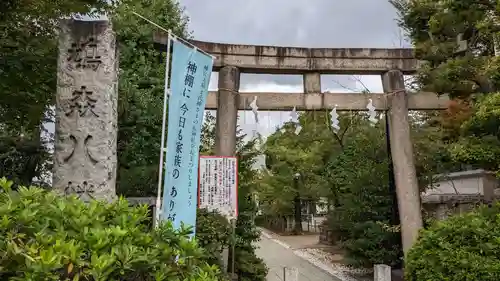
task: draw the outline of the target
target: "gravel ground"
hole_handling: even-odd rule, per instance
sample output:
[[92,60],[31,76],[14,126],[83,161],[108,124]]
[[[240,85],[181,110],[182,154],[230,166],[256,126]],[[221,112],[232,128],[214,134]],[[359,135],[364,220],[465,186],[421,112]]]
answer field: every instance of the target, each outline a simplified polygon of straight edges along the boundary
[[324,251],[320,249],[313,249],[301,249],[293,251],[295,254],[302,257],[336,277],[344,281],[365,281],[373,280],[373,270],[363,269],[355,269],[351,267],[341,264],[333,262],[333,255]]
[[[306,260],[312,264],[340,280],[345,281],[373,281],[373,269],[356,269],[338,262],[338,257],[334,257],[334,254],[326,252],[319,248],[311,248],[293,249],[294,254]],[[270,230],[261,229],[263,236],[273,240],[277,243],[290,250],[291,246],[281,241],[280,240],[280,236],[269,231]]]

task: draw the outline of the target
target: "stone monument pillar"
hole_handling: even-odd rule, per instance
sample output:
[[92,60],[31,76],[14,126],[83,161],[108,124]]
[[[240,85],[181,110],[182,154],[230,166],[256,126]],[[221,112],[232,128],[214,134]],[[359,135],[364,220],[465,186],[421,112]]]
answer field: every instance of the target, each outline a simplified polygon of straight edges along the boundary
[[115,35],[110,22],[104,20],[98,21],[80,21],[72,19],[62,21],[60,33],[57,81],[55,142],[53,185],[54,190],[70,194],[75,194],[83,200],[93,199],[110,200],[115,197],[115,190],[117,159],[117,57]]

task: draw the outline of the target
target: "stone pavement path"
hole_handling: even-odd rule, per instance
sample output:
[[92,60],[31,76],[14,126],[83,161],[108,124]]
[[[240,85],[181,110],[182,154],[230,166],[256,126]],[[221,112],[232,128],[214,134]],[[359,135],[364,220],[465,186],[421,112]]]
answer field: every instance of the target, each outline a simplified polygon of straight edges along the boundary
[[[261,235],[261,240],[258,242],[257,255],[262,258],[269,268],[269,272],[267,277],[267,281],[341,281],[313,265],[306,260],[294,254],[294,251],[278,240],[272,238],[267,235]],[[297,268],[299,272],[299,280],[283,280],[283,267],[293,268]]]

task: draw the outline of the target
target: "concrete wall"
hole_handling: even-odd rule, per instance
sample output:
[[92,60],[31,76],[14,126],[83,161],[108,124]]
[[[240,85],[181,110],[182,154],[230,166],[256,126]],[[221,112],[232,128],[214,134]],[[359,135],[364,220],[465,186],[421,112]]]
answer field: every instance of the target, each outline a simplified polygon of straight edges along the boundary
[[472,171],[468,171],[453,173],[446,175],[439,175],[435,177],[441,178],[434,186],[429,188],[423,195],[424,196],[448,194],[476,194],[485,195],[485,185],[487,190],[487,187],[490,181],[494,181],[492,173],[487,172],[483,170],[474,170]]
[[498,193],[499,183],[492,172],[481,170],[466,171],[453,173],[445,175],[436,175],[436,178],[440,179],[434,186],[429,188],[426,192],[422,194],[422,204],[426,212],[434,218],[442,220],[454,214],[458,214],[470,211],[480,205],[495,200],[499,197],[494,193]]

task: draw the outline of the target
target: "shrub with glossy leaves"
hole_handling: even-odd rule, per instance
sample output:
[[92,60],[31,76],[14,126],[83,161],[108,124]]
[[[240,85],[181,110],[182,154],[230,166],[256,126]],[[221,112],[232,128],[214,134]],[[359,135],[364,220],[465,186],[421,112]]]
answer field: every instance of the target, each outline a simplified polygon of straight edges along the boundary
[[419,239],[409,252],[405,262],[405,270],[406,280],[411,281],[434,280],[467,281],[471,280],[492,281],[500,281],[500,203],[490,208],[482,207],[472,212],[452,217],[444,221],[438,221],[426,230],[422,231]]
[[205,252],[187,237],[189,230],[174,231],[170,224],[166,224],[153,231],[148,227],[148,211],[146,206],[132,208],[123,198],[111,203],[94,201],[86,203],[74,197],[67,198],[36,187],[21,187],[16,191],[11,190],[12,183],[5,179],[0,179],[0,280],[56,280],[105,281],[111,280],[158,281],[163,280],[176,281],[216,281],[219,271],[216,266],[208,266],[204,258]]

